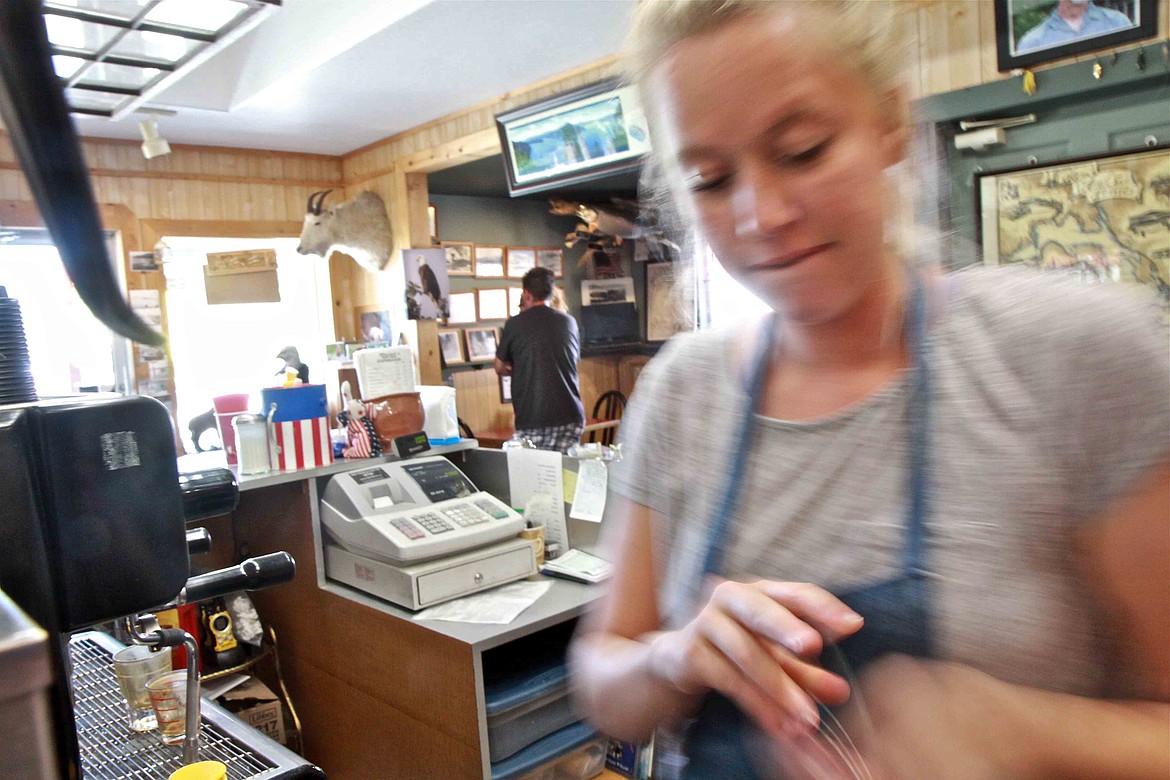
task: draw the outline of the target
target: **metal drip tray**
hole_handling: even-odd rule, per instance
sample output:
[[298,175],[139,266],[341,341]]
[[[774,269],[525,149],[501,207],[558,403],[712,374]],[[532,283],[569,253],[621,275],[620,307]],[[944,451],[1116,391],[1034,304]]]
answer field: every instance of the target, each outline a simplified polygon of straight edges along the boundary
[[[112,654],[123,645],[101,632],[86,632],[72,636],[69,641],[73,700],[83,780],[160,780],[182,766],[182,745],[170,746],[162,744],[156,732],[132,733],[125,725],[125,703],[113,672]],[[207,699],[202,699],[199,760],[221,760],[227,767],[229,780],[273,780],[277,778],[325,778],[322,772],[279,744],[238,721],[235,717]]]

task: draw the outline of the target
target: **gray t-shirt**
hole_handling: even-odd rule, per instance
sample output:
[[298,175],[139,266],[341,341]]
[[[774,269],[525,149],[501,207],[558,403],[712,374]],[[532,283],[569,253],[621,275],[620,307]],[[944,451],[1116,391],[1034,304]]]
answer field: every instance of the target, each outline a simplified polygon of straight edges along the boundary
[[580,354],[578,326],[574,318],[547,305],[538,305],[527,309],[507,321],[496,355],[500,360],[512,364],[512,392],[516,429],[541,428],[584,423],[584,414],[578,380],[578,365]]
[[[1086,695],[1110,693],[1106,631],[1074,563],[1071,534],[1170,454],[1170,348],[1145,297],[1128,290],[1092,288],[1061,277],[1001,269],[983,269],[946,276],[931,292],[933,354],[932,455],[928,553],[936,647],[941,657],[976,667],[1007,681]],[[757,416],[746,481],[725,554],[725,576],[814,582],[838,593],[899,574],[906,519],[908,371],[868,397],[825,418],[793,422]],[[659,560],[661,611],[668,625],[678,625],[690,615],[707,525],[724,486],[736,420],[746,402],[744,342],[754,339],[760,323],[674,338],[642,373],[621,428],[625,457],[610,479],[615,492],[662,513],[666,521],[653,531]]]

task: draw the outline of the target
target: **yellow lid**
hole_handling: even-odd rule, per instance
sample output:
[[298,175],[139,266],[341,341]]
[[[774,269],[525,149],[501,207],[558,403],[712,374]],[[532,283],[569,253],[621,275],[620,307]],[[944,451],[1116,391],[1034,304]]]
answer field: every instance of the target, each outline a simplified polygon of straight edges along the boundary
[[217,761],[202,761],[184,766],[174,772],[169,776],[168,780],[226,780],[227,774],[227,768],[224,763]]

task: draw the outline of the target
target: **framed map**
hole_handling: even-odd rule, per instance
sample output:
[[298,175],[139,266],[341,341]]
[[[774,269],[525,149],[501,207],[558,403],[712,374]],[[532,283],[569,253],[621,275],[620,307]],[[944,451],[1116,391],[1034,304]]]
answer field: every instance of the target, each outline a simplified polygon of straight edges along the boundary
[[1170,314],[1170,145],[1151,149],[1014,170],[979,174],[977,178],[983,262],[990,265],[1018,263],[1037,268],[1063,269],[1088,282],[1127,282],[1153,286],[1166,314]]

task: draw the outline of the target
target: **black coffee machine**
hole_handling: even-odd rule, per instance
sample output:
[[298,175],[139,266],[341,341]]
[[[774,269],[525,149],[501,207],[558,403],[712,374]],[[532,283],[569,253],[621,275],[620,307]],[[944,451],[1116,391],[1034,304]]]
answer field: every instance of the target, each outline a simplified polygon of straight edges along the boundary
[[[288,582],[296,568],[288,553],[272,553],[226,569],[190,578],[189,549],[207,545],[206,535],[187,531],[186,522],[232,511],[239,495],[233,475],[224,468],[196,475],[178,474],[171,420],[164,406],[152,398],[94,394],[0,407],[0,588],[50,634],[53,675],[50,704],[60,778],[127,776],[116,767],[95,771],[93,762],[118,762],[106,744],[101,758],[87,757],[86,729],[110,727],[102,721],[117,720],[122,711],[81,713],[81,696],[75,631],[171,605]],[[247,754],[231,775],[291,778],[325,778],[321,771],[212,706],[204,706],[203,732],[215,759],[223,752]],[[108,655],[118,646],[102,634],[87,631],[100,641],[86,640],[91,663],[111,682]],[[121,704],[115,686],[109,697],[112,703]]]

